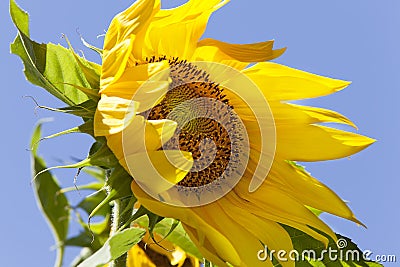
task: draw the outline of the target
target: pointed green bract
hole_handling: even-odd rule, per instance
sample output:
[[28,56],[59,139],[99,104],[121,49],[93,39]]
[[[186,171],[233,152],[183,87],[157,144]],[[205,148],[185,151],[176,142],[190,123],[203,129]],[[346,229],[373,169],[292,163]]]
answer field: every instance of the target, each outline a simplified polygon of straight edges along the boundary
[[[52,176],[50,172],[46,172],[37,176],[33,183],[33,187],[36,195],[37,204],[42,211],[52,231],[57,247],[57,257],[55,265],[57,267],[62,265],[64,250],[64,245],[63,243],[67,236],[70,219],[70,205],[66,197],[63,193],[60,193],[60,187],[56,179]],[[34,133],[31,140],[33,168],[33,175],[35,175],[46,168],[45,162],[41,157],[37,156],[37,144],[41,137],[41,123],[35,129]]]
[[85,76],[92,89],[99,89],[100,85],[100,82],[101,66],[93,62],[88,61],[85,59],[77,55],[73,49],[68,39],[65,37],[69,46],[69,48],[72,53]]

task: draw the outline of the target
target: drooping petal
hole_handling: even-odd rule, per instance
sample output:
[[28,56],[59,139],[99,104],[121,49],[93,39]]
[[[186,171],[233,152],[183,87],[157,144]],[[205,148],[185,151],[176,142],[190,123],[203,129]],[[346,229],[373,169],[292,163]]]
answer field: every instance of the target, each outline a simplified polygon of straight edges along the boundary
[[123,74],[119,78],[100,90],[101,96],[95,116],[95,121],[94,126],[96,136],[115,134],[121,131],[127,126],[134,115],[148,109],[156,104],[168,90],[169,83],[169,78],[168,63],[163,62],[146,64],[126,69]]
[[[217,231],[226,237],[236,250],[240,258],[240,264],[230,262],[227,255],[219,254],[219,255],[234,266],[273,266],[269,260],[262,262],[257,257],[257,252],[265,247],[260,243],[259,237],[255,236],[247,229],[247,225],[243,225],[233,220],[228,214],[232,205],[232,203],[227,206],[223,206],[218,201],[195,209],[194,212],[206,218],[208,223],[212,225]],[[212,245],[214,241],[214,237],[208,233],[204,233]]]
[[225,266],[225,262],[229,262],[235,266],[240,266],[241,261],[238,253],[229,240],[210,223],[207,217],[210,213],[204,215],[200,212],[194,212],[200,208],[187,208],[169,205],[151,197],[143,191],[141,187],[140,188],[134,180],[131,184],[131,189],[142,205],[150,209],[158,215],[165,217],[173,217],[179,219],[182,223],[184,227],[188,232],[192,239],[200,249],[202,253],[206,252],[203,248],[212,253],[208,258],[215,263],[224,263],[220,265]]
[[[185,224],[182,224],[186,232],[192,241],[196,246],[199,250],[202,255],[207,259],[218,266],[226,266],[226,261],[220,257],[218,252],[213,245],[209,241],[204,238],[202,238],[202,242],[200,244],[198,232],[196,229]],[[231,244],[228,245],[230,246],[224,246],[227,248],[231,248]]]
[[[236,222],[241,225],[245,226],[248,231],[254,236],[256,237],[271,250],[277,251],[282,250],[288,252],[293,250],[292,242],[288,233],[279,224],[274,221],[267,220],[254,215],[249,207],[243,203],[243,199],[241,199],[233,191],[217,202],[223,207],[230,207],[225,209],[230,211],[227,213],[231,220]],[[294,261],[280,261],[281,265],[285,267],[288,266],[294,266]]]
[[322,242],[326,245],[328,244],[328,239],[312,229],[309,226],[327,234],[335,240],[336,240],[336,236],[329,227],[309,210],[300,202],[277,187],[272,184],[268,183],[263,184],[259,189],[251,193],[247,190],[249,185],[245,182],[239,182],[237,186],[234,189],[235,193],[245,200],[247,200],[247,205],[253,214],[269,220],[281,223],[298,229]]
[[284,186],[281,188],[294,197],[306,205],[317,209],[355,222],[361,224],[355,217],[353,213],[344,201],[334,192],[325,185],[313,177],[308,173],[299,167],[289,163],[286,161],[276,158],[270,172],[268,179],[281,182]]
[[261,62],[245,70],[242,72],[252,79],[264,94],[268,100],[296,100],[317,97],[327,95],[341,90],[350,84],[349,82],[340,80],[333,79],[309,73],[278,64],[269,62]]
[[123,156],[144,152],[147,150],[154,151],[160,148],[167,141],[171,138],[174,133],[177,126],[176,122],[164,119],[165,120],[152,121],[146,120],[141,116],[136,116],[129,125],[127,125],[123,131],[107,136],[107,144],[116,156],[122,165],[126,168],[126,163]]
[[142,187],[147,188],[151,194],[156,195],[161,193],[167,190],[182,180],[190,170],[193,164],[193,159],[191,154],[192,153],[178,150],[161,150],[157,151],[149,151],[141,153],[137,153],[125,156],[125,160],[127,164],[130,173],[137,182],[140,182]]

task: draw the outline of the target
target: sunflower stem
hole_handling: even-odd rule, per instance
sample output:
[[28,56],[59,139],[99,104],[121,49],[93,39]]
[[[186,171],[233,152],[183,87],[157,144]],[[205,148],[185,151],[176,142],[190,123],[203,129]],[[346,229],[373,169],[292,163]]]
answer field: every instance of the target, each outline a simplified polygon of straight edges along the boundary
[[[129,199],[117,199],[119,200],[114,200],[114,203],[112,211],[112,215],[113,221],[110,233],[110,237],[118,233],[118,229],[125,224],[130,215],[126,215],[127,213],[123,214],[123,212],[129,203]],[[110,263],[109,267],[126,267],[127,257],[127,253],[125,253]]]

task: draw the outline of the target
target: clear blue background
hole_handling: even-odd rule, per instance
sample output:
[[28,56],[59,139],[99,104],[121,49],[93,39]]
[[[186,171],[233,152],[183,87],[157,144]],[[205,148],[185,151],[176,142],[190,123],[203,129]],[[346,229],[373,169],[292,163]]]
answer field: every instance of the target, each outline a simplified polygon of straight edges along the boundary
[[[345,234],[357,242],[362,249],[369,249],[376,254],[395,254],[400,262],[399,229],[399,181],[398,168],[400,157],[399,127],[400,65],[400,1],[396,0],[338,0],[324,1],[316,0],[298,1],[234,0],[212,16],[205,35],[230,42],[242,43],[275,39],[277,47],[288,47],[287,52],[275,62],[319,74],[354,81],[349,88],[334,95],[304,102],[310,104],[334,109],[348,116],[359,126],[359,132],[379,140],[373,146],[351,158],[327,162],[307,164],[307,170],[333,188],[343,199],[348,200],[357,217],[367,225],[368,230],[344,220],[328,216],[322,216],[337,232]],[[54,121],[43,126],[46,134],[52,133],[77,125],[80,121],[68,115],[63,116],[42,110],[35,111],[35,104],[23,95],[31,95],[42,105],[57,107],[62,105],[43,90],[26,82],[22,72],[22,62],[15,56],[9,54],[9,45],[16,33],[8,14],[8,3],[4,0],[0,4],[0,30],[1,132],[1,185],[0,202],[2,206],[0,222],[0,265],[9,267],[30,266],[52,266],[56,254],[49,249],[54,243],[50,232],[36,205],[30,182],[29,138],[36,121],[45,117],[55,117]],[[77,30],[90,42],[101,47],[103,39],[96,36],[105,32],[114,15],[130,5],[131,1],[82,1],[18,0],[19,5],[29,12],[31,19],[31,38],[40,42],[66,43],[60,36],[65,32],[77,50],[83,50],[87,58],[99,62],[99,56],[81,46]],[[52,166],[63,160],[71,161],[71,157],[84,158],[91,141],[89,137],[74,135],[46,141],[41,144],[40,152]],[[72,186],[75,171],[55,171],[63,186]],[[66,267],[78,250],[68,249]],[[185,1],[164,1],[163,6],[170,7]],[[77,199],[79,194],[74,191],[70,197]],[[80,182],[84,183],[86,178],[82,175]]]

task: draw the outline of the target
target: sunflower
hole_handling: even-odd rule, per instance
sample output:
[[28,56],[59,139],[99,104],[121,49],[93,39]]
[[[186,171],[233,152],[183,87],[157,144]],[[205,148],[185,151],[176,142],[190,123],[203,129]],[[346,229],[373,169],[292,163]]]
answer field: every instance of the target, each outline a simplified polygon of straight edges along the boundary
[[[331,190],[297,165],[294,161],[318,161],[342,158],[358,152],[374,142],[371,138],[321,125],[323,123],[340,123],[355,126],[349,119],[333,111],[320,108],[296,105],[287,101],[319,97],[339,91],[348,86],[349,82],[315,75],[268,61],[281,55],[285,49],[273,50],[273,41],[250,44],[232,44],[209,38],[200,40],[211,14],[229,1],[217,0],[191,0],[178,8],[160,10],[160,0],[139,0],[113,19],[105,37],[100,90],[101,97],[95,115],[94,129],[97,136],[105,136],[108,145],[124,168],[132,175],[131,189],[141,204],[151,211],[161,216],[179,219],[190,237],[205,258],[220,266],[273,266],[270,260],[260,262],[256,255],[266,244],[270,250],[292,251],[293,245],[290,237],[283,225],[293,227],[326,244],[328,235],[336,241],[334,232],[309,209],[313,208],[360,223],[346,204]],[[295,266],[293,261],[280,261],[281,266]]]

